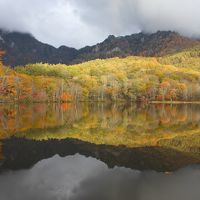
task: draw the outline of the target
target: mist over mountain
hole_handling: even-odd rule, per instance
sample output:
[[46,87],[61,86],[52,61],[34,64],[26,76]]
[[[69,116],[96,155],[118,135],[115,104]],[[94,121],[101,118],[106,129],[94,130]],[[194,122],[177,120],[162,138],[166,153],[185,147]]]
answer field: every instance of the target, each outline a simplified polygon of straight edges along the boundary
[[129,35],[133,33],[145,32],[152,33],[160,30],[163,31],[173,30],[187,37],[200,37],[200,14],[199,10],[200,4],[200,0],[170,0],[166,1],[160,0],[86,0],[31,0],[20,0],[16,1],[12,0],[0,0],[0,28],[12,31],[27,32],[32,34],[39,40],[57,47],[64,45],[77,48],[81,48],[87,45],[93,45],[100,41],[104,40],[109,34],[119,36]]
[[58,63],[69,64],[80,63],[82,62],[99,58],[123,57],[130,56],[161,56],[177,52],[194,46],[200,44],[200,42],[197,40],[185,37],[175,32],[167,31],[159,31],[155,33],[151,34],[144,33],[134,34],[128,36],[118,37],[111,35],[106,39],[104,41],[93,46],[87,46],[81,49],[71,48],[64,46],[57,48],[39,41],[31,35],[26,33],[13,32],[9,32],[1,30],[0,33],[0,49],[6,52],[4,59],[4,64],[9,65],[13,67],[15,66],[22,65],[39,62],[46,63],[54,64]]

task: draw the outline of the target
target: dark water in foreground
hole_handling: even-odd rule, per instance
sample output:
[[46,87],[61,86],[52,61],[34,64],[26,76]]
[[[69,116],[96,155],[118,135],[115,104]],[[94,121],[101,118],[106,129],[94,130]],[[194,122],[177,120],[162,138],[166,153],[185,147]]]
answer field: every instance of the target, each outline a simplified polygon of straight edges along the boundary
[[49,199],[68,200],[107,200],[127,200],[131,199],[138,200],[200,200],[200,194],[200,105],[110,105],[103,104],[85,105],[81,104],[77,105],[66,104],[60,105],[35,104],[30,106],[26,105],[0,105],[0,200],[33,200],[38,199],[45,200]]

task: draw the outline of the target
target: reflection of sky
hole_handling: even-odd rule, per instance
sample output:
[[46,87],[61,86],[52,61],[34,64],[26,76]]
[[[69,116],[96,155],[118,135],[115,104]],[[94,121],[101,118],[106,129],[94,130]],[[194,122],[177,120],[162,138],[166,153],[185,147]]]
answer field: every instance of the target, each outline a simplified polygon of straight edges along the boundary
[[0,175],[0,200],[48,200],[46,199],[54,200],[101,200],[127,200],[131,199],[138,200],[200,200],[200,166],[189,167],[170,175],[154,172],[141,172],[124,168],[120,168],[108,169],[106,165],[100,161],[92,158],[88,158],[78,155],[63,158],[56,156],[50,159],[44,160],[35,165],[32,169],[13,172],[7,172]]

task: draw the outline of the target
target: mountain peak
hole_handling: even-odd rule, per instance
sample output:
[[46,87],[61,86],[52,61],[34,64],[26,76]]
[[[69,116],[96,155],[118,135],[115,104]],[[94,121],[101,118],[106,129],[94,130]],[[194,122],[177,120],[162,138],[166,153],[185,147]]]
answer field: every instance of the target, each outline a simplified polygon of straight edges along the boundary
[[113,35],[109,35],[107,39],[105,40],[114,40],[116,37]]

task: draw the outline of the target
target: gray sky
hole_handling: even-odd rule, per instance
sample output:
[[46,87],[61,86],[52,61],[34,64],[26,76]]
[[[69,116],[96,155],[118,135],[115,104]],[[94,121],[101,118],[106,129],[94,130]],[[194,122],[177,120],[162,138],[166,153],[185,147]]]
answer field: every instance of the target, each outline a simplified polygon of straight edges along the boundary
[[53,45],[57,47],[61,45],[65,45],[79,48],[88,45],[92,45],[105,39],[108,35],[112,34],[116,36],[130,34],[142,31],[149,32],[154,32],[158,30],[172,30],[188,36],[200,37],[200,14],[199,10],[200,6],[200,0],[0,0],[0,27],[6,29],[32,33],[39,40]]

